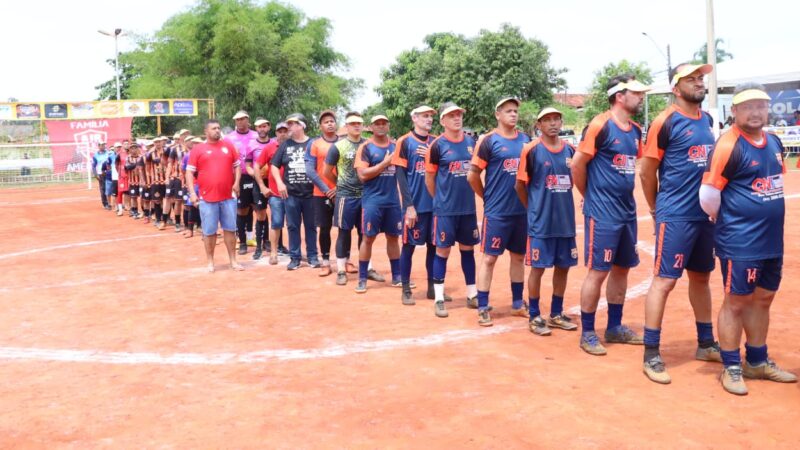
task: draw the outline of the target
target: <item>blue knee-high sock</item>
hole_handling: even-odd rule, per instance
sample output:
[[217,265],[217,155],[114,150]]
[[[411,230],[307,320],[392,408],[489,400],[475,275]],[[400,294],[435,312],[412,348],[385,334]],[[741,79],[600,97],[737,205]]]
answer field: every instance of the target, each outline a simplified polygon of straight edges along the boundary
[[426,268],[428,280],[434,280],[434,275],[433,277],[434,271],[433,269],[434,265],[434,259],[436,250],[435,246],[431,244],[426,244]]
[[741,365],[741,358],[740,351],[738,348],[734,350],[721,350],[721,356],[724,367],[728,367],[732,366]]
[[440,257],[439,255],[435,254],[433,262],[433,278],[434,282],[443,282],[445,277],[446,271],[447,258]]
[[652,348],[657,349],[660,345],[660,341],[661,329],[653,329],[646,327],[644,329],[644,344],[646,348]]
[[512,306],[515,310],[523,307],[523,292],[524,282],[511,282],[512,302]]
[[462,269],[465,279],[465,285],[471,285],[475,284],[475,276],[476,270],[475,266],[474,251],[472,250],[466,251],[461,249],[460,253],[461,257],[461,263]]
[[607,329],[610,330],[615,328],[621,325],[623,310],[623,304],[608,304],[608,324]]
[[582,333],[586,334],[595,331],[595,318],[596,312],[590,312],[581,311]]
[[390,259],[390,267],[392,278],[392,280],[398,280],[400,277],[400,259]]
[[481,291],[479,290],[477,294],[478,305],[478,309],[484,309],[488,307],[489,303],[489,291]]
[[400,268],[401,282],[406,283],[410,281],[410,274],[412,266],[412,258],[415,250],[415,246],[406,244],[402,247],[401,251],[400,260]]
[[697,336],[698,343],[700,347],[705,348],[709,347],[714,344],[713,329],[713,324],[711,323],[696,322]]
[[767,345],[759,347],[752,347],[745,343],[745,349],[746,361],[750,366],[754,366],[759,365],[766,362],[768,358],[767,349]]
[[359,279],[362,280],[366,280],[368,275],[369,260],[365,261],[363,261],[359,260]]
[[552,295],[550,316],[555,317],[563,313],[563,296]]
[[529,297],[529,314],[531,319],[532,319],[540,315],[539,302],[539,297]]

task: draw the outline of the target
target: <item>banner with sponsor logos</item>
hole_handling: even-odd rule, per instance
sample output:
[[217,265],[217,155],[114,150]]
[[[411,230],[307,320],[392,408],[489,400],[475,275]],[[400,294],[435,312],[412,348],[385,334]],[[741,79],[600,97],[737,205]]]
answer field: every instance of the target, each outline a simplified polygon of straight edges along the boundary
[[51,142],[66,143],[74,143],[74,145],[67,145],[51,146],[51,151],[53,163],[53,174],[61,174],[67,172],[86,172],[86,160],[96,151],[98,142],[106,142],[109,149],[115,142],[130,138],[131,134],[132,117],[124,118],[76,120],[46,120],[45,122]]
[[785,127],[764,127],[765,131],[771,132],[778,136],[785,148],[786,147],[796,147],[800,146],[800,126],[789,126]]
[[30,102],[0,103],[0,120],[62,120],[85,119],[107,119],[125,117],[163,116],[198,116],[198,99],[145,99],[143,100],[120,100],[77,102]]

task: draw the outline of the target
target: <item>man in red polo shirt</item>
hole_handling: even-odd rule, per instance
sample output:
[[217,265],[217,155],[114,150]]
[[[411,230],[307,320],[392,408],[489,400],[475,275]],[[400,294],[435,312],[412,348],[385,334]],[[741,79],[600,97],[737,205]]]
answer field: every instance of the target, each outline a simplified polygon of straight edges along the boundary
[[199,206],[209,273],[214,271],[214,251],[216,244],[216,235],[218,224],[222,225],[224,241],[232,270],[244,270],[236,260],[235,250],[236,236],[236,197],[239,193],[239,183],[241,174],[239,156],[235,146],[222,138],[219,121],[209,120],[205,127],[206,142],[198,144],[192,149],[186,171],[186,186],[193,186],[196,172],[199,189],[199,200],[194,190],[190,190],[191,202]]

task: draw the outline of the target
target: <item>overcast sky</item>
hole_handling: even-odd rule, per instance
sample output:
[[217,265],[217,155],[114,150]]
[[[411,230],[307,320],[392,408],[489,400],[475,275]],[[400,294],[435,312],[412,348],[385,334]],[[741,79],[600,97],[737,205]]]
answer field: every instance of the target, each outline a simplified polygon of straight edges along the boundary
[[[295,0],[291,3],[313,17],[328,17],[333,23],[332,46],[351,57],[352,65],[349,75],[364,79],[367,86],[351,106],[361,109],[379,100],[373,89],[378,85],[380,70],[389,66],[401,51],[422,45],[423,36],[436,32],[453,32],[473,37],[482,29],[495,30],[505,21],[519,27],[526,36],[540,39],[550,47],[552,66],[567,68],[568,92],[587,92],[595,71],[609,62],[625,59],[647,62],[654,70],[666,70],[666,59],[642,32],[647,32],[663,51],[670,44],[673,64],[689,59],[697,48],[705,42],[705,0],[616,0],[594,1],[561,0],[555,1],[507,0],[495,1],[407,0],[391,6],[384,2],[353,0]],[[27,1],[3,0],[0,4],[0,17],[4,18],[0,31],[0,46],[3,62],[0,74],[0,102],[14,96],[21,101],[67,101],[90,100],[96,97],[95,86],[113,77],[113,70],[104,62],[114,54],[113,39],[99,34],[96,30],[120,28],[146,34],[157,30],[166,19],[194,4],[193,0]],[[736,74],[719,73],[720,78],[735,78],[752,75],[800,71],[800,0],[769,0],[758,2],[735,0],[716,0],[715,5],[716,34],[727,42],[725,46],[735,57]],[[131,44],[123,37],[120,42],[120,51],[131,48]]]

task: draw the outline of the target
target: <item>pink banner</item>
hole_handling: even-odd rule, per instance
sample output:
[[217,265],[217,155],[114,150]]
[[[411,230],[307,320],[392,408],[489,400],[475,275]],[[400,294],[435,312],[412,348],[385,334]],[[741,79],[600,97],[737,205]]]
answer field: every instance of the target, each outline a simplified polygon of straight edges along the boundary
[[78,120],[60,120],[46,121],[50,143],[69,143],[75,145],[66,145],[52,146],[51,150],[53,165],[53,173],[58,174],[69,172],[86,172],[86,161],[88,156],[93,155],[97,148],[98,142],[106,142],[109,149],[115,141],[121,141],[125,139],[130,139],[131,133],[132,118],[127,118]]

